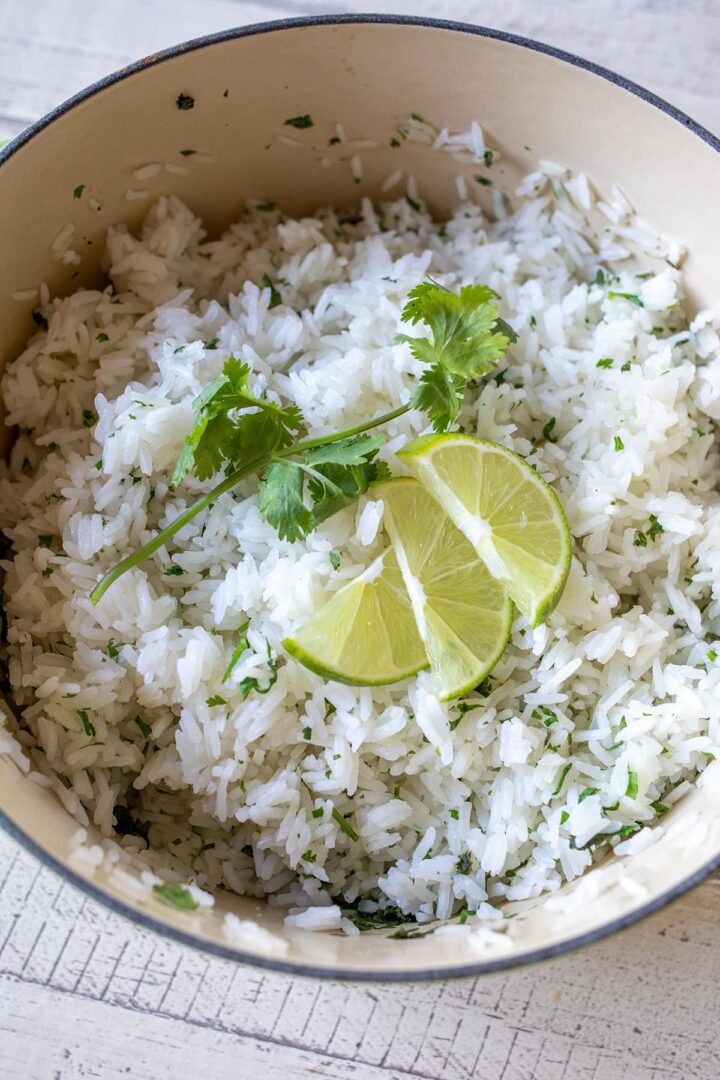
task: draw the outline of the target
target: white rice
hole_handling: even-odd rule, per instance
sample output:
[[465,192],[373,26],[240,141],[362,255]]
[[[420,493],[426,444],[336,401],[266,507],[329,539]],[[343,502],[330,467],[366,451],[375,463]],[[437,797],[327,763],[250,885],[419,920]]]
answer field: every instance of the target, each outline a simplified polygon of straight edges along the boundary
[[[498,221],[466,201],[443,227],[403,199],[347,217],[327,210],[300,222],[251,212],[216,241],[206,241],[201,224],[175,197],[154,204],[138,237],[117,226],[108,233],[109,288],[40,302],[49,328],[39,330],[2,380],[8,420],[21,431],[0,481],[1,523],[14,548],[6,562],[7,665],[23,721],[16,742],[0,731],[0,753],[28,754],[36,781],[53,788],[82,824],[97,828],[101,843],[78,836],[78,856],[91,866],[107,858],[119,882],[145,866],[144,889],[163,881],[189,883],[199,905],[216,886],[270,899],[295,927],[354,930],[343,913],[349,904],[371,913],[388,901],[423,923],[468,909],[490,925],[497,903],[556,890],[614,844],[624,854],[647,842],[657,818],[720,751],[720,506],[715,426],[720,417],[720,350],[717,314],[683,315],[681,273],[665,263],[638,269],[628,257],[629,243],[678,262],[681,250],[638,227],[619,191],[601,205],[603,225],[595,232],[595,199],[587,179],[546,161],[518,189],[516,211],[497,205]],[[279,642],[335,590],[368,567],[383,549],[382,504],[370,498],[324,523],[302,543],[283,543],[258,514],[255,481],[224,497],[92,607],[86,596],[101,574],[212,485],[190,478],[175,491],[169,479],[191,419],[191,401],[233,353],[251,364],[255,389],[300,406],[313,435],[348,426],[407,400],[421,370],[405,345],[391,345],[408,291],[428,274],[453,288],[470,281],[490,284],[520,338],[499,371],[468,395],[460,417],[463,430],[511,447],[534,463],[565,506],[575,544],[572,571],[561,603],[545,625],[533,630],[518,616],[510,645],[471,712],[435,700],[423,675],[400,686],[372,689],[326,683],[284,655]],[[479,127],[463,137],[412,122],[410,138],[480,158],[486,145]],[[427,425],[413,412],[388,424],[383,457],[401,473],[393,452]],[[615,279],[595,284],[599,253],[623,261]],[[505,941],[500,929],[483,929],[471,940],[480,951]],[[278,677],[267,693],[241,696],[242,679],[270,685],[270,656]],[[250,646],[223,683],[243,622]],[[241,941],[254,927],[229,917],[228,938]],[[284,302],[271,310],[265,273],[275,282]]]

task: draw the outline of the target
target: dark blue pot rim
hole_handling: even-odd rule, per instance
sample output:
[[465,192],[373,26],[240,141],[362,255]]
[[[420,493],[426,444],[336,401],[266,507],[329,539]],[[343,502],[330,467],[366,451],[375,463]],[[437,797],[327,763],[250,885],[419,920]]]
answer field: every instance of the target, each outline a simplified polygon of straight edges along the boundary
[[[568,951],[600,940],[658,911],[699,884],[720,866],[720,851],[687,878],[627,915],[615,919],[598,928],[552,945],[521,954],[450,967],[434,967],[424,970],[369,971],[326,967],[258,957],[224,945],[208,941],[167,925],[152,915],[137,911],[109,895],[50,854],[0,810],[0,824],[8,834],[46,866],[99,903],[146,930],[162,935],[178,943],[221,958],[294,975],[365,982],[390,982],[423,981],[475,976],[505,970],[556,957]],[[549,45],[499,30],[446,20],[397,15],[353,14],[303,17],[266,22],[222,31],[183,43],[136,62],[103,78],[76,94],[21,132],[0,153],[0,165],[45,128],[73,108],[102,90],[139,72],[190,52],[234,39],[312,26],[362,24],[418,26],[438,30],[476,35],[539,52],[592,73],[640,98],[672,118],[719,153],[720,140],[681,111],[647,89],[601,66]]]

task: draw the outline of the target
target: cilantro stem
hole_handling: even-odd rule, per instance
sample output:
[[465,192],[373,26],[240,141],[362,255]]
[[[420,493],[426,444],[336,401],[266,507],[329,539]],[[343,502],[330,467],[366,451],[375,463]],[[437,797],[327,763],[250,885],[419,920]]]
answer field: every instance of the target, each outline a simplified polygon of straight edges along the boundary
[[275,453],[274,457],[286,457],[312,449],[323,446],[352,437],[389,422],[394,419],[405,414],[410,411],[412,405],[408,403],[392,411],[353,427],[328,435],[302,441]]
[[89,599],[95,605],[118,579],[160,549],[201,512],[222,495],[231,490],[244,478],[262,469],[274,459],[291,457],[296,454],[355,436],[392,420],[408,412],[412,406],[406,404],[392,411],[348,429],[312,439],[303,440],[282,449],[253,460],[230,474],[208,492],[188,507],[150,541],[114,566],[98,583],[90,593]]
[[93,604],[97,604],[110,586],[128,571],[153,554],[173,537],[200,512],[222,495],[229,491],[243,479],[255,472],[269,461],[271,457],[267,455],[262,458],[254,460],[231,474],[191,505],[147,543],[117,564],[101,579],[91,592],[89,598]]

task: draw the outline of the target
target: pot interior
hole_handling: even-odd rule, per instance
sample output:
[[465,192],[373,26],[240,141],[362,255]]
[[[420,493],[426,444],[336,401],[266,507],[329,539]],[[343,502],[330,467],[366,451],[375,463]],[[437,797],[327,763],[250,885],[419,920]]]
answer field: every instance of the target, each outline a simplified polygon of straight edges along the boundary
[[[100,279],[103,238],[110,223],[140,224],[154,195],[178,194],[214,233],[235,219],[249,197],[271,200],[293,215],[304,215],[323,205],[352,206],[363,196],[383,199],[382,183],[398,167],[417,178],[422,194],[439,215],[455,205],[458,163],[419,144],[390,144],[411,112],[460,132],[476,118],[501,154],[493,173],[495,185],[510,194],[539,158],[556,160],[588,175],[601,193],[617,184],[642,217],[689,248],[684,270],[694,306],[716,301],[720,272],[719,154],[708,142],[651,103],[591,71],[534,48],[456,28],[372,20],[290,26],[230,34],[142,63],[124,76],[100,86],[38,126],[4,157],[0,171],[0,226],[6,255],[0,264],[1,364],[15,356],[32,330],[33,298],[21,295],[46,281],[51,293],[65,294]],[[507,907],[514,917],[506,941],[472,957],[453,939],[389,940],[384,933],[345,938],[285,929],[280,913],[260,901],[220,894],[215,908],[182,913],[70,860],[71,838],[78,827],[52,794],[27,777],[9,757],[0,755],[0,811],[43,853],[131,913],[141,913],[161,928],[253,960],[354,975],[449,974],[515,961],[598,932],[679,890],[720,854],[720,815],[713,794],[719,764],[706,769],[704,782],[664,818],[655,843],[642,853],[604,863],[558,893]],[[350,139],[372,140],[362,151],[362,181],[356,182],[348,155],[330,142],[340,121]],[[83,258],[79,266],[65,266],[53,256],[52,243],[73,222]],[[227,910],[252,920],[271,933],[250,930],[233,944],[224,934],[222,917]],[[312,116],[312,127],[294,128],[284,122],[296,116]],[[151,163],[163,166],[140,180],[135,173]],[[73,198],[79,184],[90,196]],[[491,209],[491,193],[477,194]]]

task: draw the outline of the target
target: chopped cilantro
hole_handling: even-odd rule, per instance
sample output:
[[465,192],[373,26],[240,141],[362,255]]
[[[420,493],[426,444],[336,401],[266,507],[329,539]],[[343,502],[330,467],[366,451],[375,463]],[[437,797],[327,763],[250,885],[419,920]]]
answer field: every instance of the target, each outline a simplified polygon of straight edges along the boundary
[[263,285],[270,290],[270,299],[269,308],[272,309],[282,304],[282,297],[279,291],[275,286],[268,274],[263,274],[262,281]]
[[618,435],[614,435],[614,449],[618,452],[624,450],[624,444],[622,438]]
[[152,728],[139,716],[135,716],[134,721],[143,736],[146,740],[150,738],[152,734]]
[[544,426],[542,430],[543,436],[548,442],[557,443],[557,435],[554,434],[554,430],[556,425],[556,418],[552,417]]
[[73,190],[73,197],[76,199],[80,199],[86,187],[86,184],[78,184]]
[[165,903],[173,907],[183,910],[192,911],[196,910],[199,906],[188,889],[183,885],[171,883],[155,884],[153,890],[154,894]]
[[312,810],[312,817],[315,819],[319,819],[323,817],[324,813],[324,807],[320,806]]
[[614,362],[613,358],[606,357],[598,360],[596,364],[596,368],[608,369],[612,368]]
[[223,705],[227,705],[226,700],[219,695],[214,695],[207,699],[206,703],[208,707],[213,707]]
[[644,307],[644,304],[640,297],[635,294],[623,292],[617,292],[609,290],[607,295],[609,299],[622,298],[639,307]]
[[185,574],[185,570],[181,567],[177,565],[172,565],[164,570],[164,576],[180,576]]
[[572,767],[572,763],[568,762],[563,768],[556,788],[552,791],[552,796],[555,796],[559,794],[562,788],[568,773]]
[[587,798],[592,796],[598,793],[598,789],[594,787],[586,787],[581,793],[578,799],[579,803],[583,801]]
[[639,788],[638,787],[638,774],[630,769],[628,772],[628,782],[625,794],[627,797],[634,800],[637,796]]
[[287,118],[284,122],[284,126],[290,126],[297,129],[307,129],[315,126],[312,117],[308,114]]
[[218,337],[213,337],[210,341],[205,344],[205,349],[211,351],[217,349],[219,341]]
[[304,726],[302,734],[304,740],[309,741],[312,735],[312,730],[310,726]]
[[649,520],[649,524],[645,531],[647,536],[651,539],[654,540],[656,536],[664,532],[664,529],[654,514],[651,514]]
[[473,178],[476,182],[483,186],[491,186],[493,181],[489,178],[479,174],[475,174]]
[[83,425],[84,427],[89,428],[93,426],[97,421],[97,415],[92,411],[88,409],[82,411]]
[[101,332],[96,335],[96,341],[100,343],[108,342],[109,337],[105,332]]
[[81,721],[84,732],[89,737],[94,737],[96,734],[95,726],[89,718],[87,711],[83,709],[78,709],[76,712]]
[[420,203],[408,194],[406,194],[405,198],[410,207],[417,212],[421,212],[422,208]]
[[659,814],[663,814],[669,812],[669,807],[665,804],[659,800],[651,801],[651,807]]
[[176,99],[177,108],[182,111],[186,111],[192,109],[195,104],[195,99],[190,95],[181,92]]
[[645,533],[641,530],[636,530],[635,538],[633,541],[633,546],[640,547],[647,547],[647,539]]
[[458,873],[467,875],[472,872],[473,864],[472,855],[468,852],[463,852],[456,861],[456,869]]
[[454,820],[459,820],[459,811],[455,808],[451,808],[448,812],[450,817]]
[[332,815],[333,819],[341,829],[344,832],[349,836],[351,840],[356,841],[360,838],[354,829],[337,809],[333,807]]
[[362,912],[353,907],[344,909],[344,914],[361,930],[383,929],[396,926],[400,926],[406,923],[414,921],[413,916],[404,914],[400,908],[394,905],[388,905],[373,912]]
[[341,562],[341,556],[337,551],[333,550],[329,554],[329,559],[333,570],[337,571],[339,569]]

